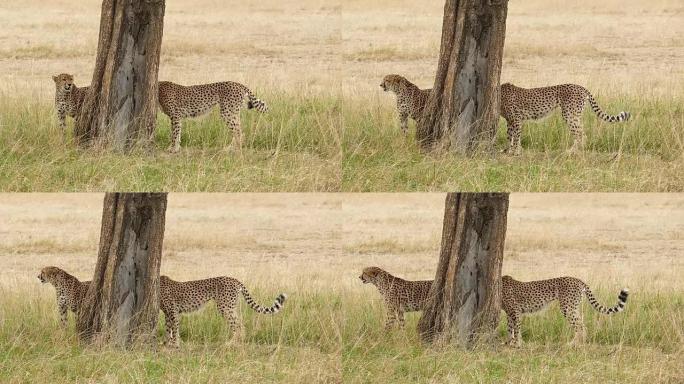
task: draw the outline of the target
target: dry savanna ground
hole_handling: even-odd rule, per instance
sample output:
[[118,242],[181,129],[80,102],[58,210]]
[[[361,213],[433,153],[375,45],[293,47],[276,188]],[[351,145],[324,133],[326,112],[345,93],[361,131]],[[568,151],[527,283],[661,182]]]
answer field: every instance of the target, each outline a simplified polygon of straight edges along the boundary
[[[584,320],[588,330],[588,344],[573,349],[565,344],[573,337],[555,305],[544,313],[526,318],[523,324],[523,348],[483,347],[470,352],[454,348],[433,349],[419,343],[415,330],[418,314],[409,314],[406,329],[383,332],[384,308],[376,289],[357,280],[363,266],[377,265],[407,279],[428,279],[433,276],[440,240],[444,198],[443,194],[261,194],[207,195],[169,194],[162,272],[181,280],[227,274],[243,281],[260,302],[268,303],[281,291],[290,295],[284,311],[272,317],[258,316],[242,304],[241,315],[246,335],[242,342],[229,342],[229,332],[212,305],[182,319],[180,350],[159,347],[122,351],[114,349],[94,350],[77,345],[71,320],[69,330],[59,329],[53,289],[35,279],[41,266],[57,264],[84,280],[90,277],[96,255],[102,194],[0,195],[0,226],[0,382],[185,382],[196,381],[376,383],[505,382],[540,383],[557,382],[590,383],[598,382],[677,383],[684,379],[681,361],[684,356],[684,299],[681,277],[684,267],[684,196],[665,194],[512,194],[503,271],[525,281],[570,274],[589,282],[602,303],[612,304],[621,287],[630,287],[631,295],[626,311],[612,317],[600,316],[584,303]],[[505,324],[503,319],[498,332],[503,341]],[[165,333],[160,324],[159,338]]]
[[[679,0],[576,1],[572,3],[536,0],[510,3],[502,80],[528,87],[570,82],[586,85],[608,112],[631,111],[634,120],[623,124],[598,123],[589,110],[583,116],[588,135],[588,150],[580,156],[566,156],[571,137],[557,113],[545,121],[527,124],[523,137],[524,155],[518,158],[480,154],[468,158],[447,153],[421,154],[412,138],[406,138],[398,131],[393,96],[382,92],[378,86],[385,73],[401,73],[423,88],[431,86],[439,49],[442,2],[404,1],[363,1],[273,0],[226,3],[215,1],[176,1],[167,3],[159,78],[187,84],[232,80],[247,84],[272,107],[269,114],[261,116],[251,111],[243,113],[247,147],[241,157],[224,150],[231,137],[216,114],[186,123],[181,154],[170,156],[163,151],[169,144],[169,121],[160,115],[155,150],[124,156],[98,150],[80,151],[56,127],[52,102],[54,88],[49,76],[62,72],[74,73],[77,84],[89,83],[97,42],[100,2],[65,0],[50,2],[10,0],[0,4],[0,189],[46,191],[115,189],[197,191],[405,190],[636,191],[679,191],[683,189],[684,114],[681,109],[684,74],[684,8]],[[497,150],[505,146],[503,121],[497,140]]]

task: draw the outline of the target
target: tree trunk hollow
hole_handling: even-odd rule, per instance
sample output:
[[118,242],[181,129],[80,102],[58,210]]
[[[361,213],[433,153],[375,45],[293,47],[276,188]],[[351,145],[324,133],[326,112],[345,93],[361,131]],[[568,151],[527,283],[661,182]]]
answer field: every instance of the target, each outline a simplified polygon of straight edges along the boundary
[[459,153],[467,153],[483,145],[491,148],[495,137],[499,114],[499,82],[503,52],[507,11],[507,0],[447,0],[445,4],[439,61],[433,88],[417,127],[417,138],[423,149],[433,149],[439,141]]
[[135,341],[147,339],[155,330],[159,308],[159,274],[165,223],[165,214],[167,202],[167,193],[106,193],[104,200],[99,249],[94,275],[77,319],[77,330],[82,342],[109,341],[119,345],[125,346]]
[[446,198],[441,247],[435,279],[432,285],[427,305],[417,326],[422,339],[427,342],[452,342],[464,346],[471,346],[473,342],[492,335],[497,325],[500,311],[500,280],[506,229],[508,202],[508,194],[486,193],[449,193]]
[[75,135],[79,144],[84,145],[96,143],[107,144],[119,151],[128,151],[136,141],[151,139],[155,129],[158,93],[157,87],[159,60],[162,38],[165,0],[103,0],[102,4],[99,37],[95,67],[90,87],[86,95],[75,126]]

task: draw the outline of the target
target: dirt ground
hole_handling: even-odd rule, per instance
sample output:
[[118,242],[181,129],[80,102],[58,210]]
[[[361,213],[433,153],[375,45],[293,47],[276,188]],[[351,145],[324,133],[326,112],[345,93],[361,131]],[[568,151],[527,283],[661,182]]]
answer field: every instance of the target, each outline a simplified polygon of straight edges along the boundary
[[[178,279],[195,279],[219,275],[229,275],[254,284],[319,291],[365,289],[356,278],[364,266],[378,265],[408,279],[430,279],[433,275],[440,242],[444,194],[182,194],[170,193],[167,213],[162,272]],[[597,284],[619,284],[650,291],[681,289],[684,264],[684,194],[511,194],[503,272],[522,279],[539,279],[562,275],[573,275]],[[103,194],[1,194],[0,204],[0,284],[40,285],[35,277],[42,266],[58,265],[82,279],[89,278],[96,259]],[[42,293],[52,295],[46,288]]]
[[[438,1],[276,0],[229,2],[210,0],[180,0],[167,3],[159,78],[188,84],[228,80],[241,81],[258,88],[295,90],[299,93],[348,91],[355,95],[380,95],[379,82],[386,73],[401,73],[425,88],[432,84],[440,43],[443,3]],[[678,0],[575,1],[571,4],[557,0],[510,1],[502,79],[525,87],[570,82],[584,84],[605,93],[650,96],[681,95],[684,73],[684,4]],[[50,101],[54,91],[50,75],[62,72],[74,73],[77,84],[89,84],[97,44],[100,4],[98,0],[63,0],[46,2],[33,0],[9,0],[0,3],[0,89],[8,93],[30,94]]]

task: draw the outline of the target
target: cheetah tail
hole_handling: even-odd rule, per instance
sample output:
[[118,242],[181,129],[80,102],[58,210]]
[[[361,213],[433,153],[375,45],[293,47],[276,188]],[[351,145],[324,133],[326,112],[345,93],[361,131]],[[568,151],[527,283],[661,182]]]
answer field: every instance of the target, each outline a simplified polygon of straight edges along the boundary
[[265,102],[255,97],[252,93],[248,91],[247,96],[248,97],[247,106],[248,109],[255,109],[260,112],[264,113],[268,111],[268,107]]
[[618,297],[618,303],[613,307],[608,308],[601,305],[594,296],[589,287],[586,287],[585,293],[587,297],[589,302],[595,310],[601,313],[610,315],[616,313],[623,311],[625,307],[629,293],[627,288],[622,289]]
[[601,119],[607,122],[622,122],[627,121],[630,117],[630,113],[622,110],[619,114],[615,115],[610,115],[604,112],[600,107],[592,95],[587,90],[587,98],[589,102],[594,113]]
[[287,295],[282,293],[275,299],[274,304],[270,307],[263,307],[257,304],[251,296],[244,285],[241,292],[247,304],[255,311],[262,314],[274,314],[280,311],[284,305]]

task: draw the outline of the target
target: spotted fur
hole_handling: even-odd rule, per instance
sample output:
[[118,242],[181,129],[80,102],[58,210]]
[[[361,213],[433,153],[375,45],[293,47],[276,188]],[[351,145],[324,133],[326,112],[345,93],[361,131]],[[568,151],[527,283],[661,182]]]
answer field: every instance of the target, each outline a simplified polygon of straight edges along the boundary
[[56,91],[55,96],[55,107],[58,119],[59,126],[63,131],[66,127],[66,116],[69,116],[75,119],[77,118],[88,88],[88,86],[80,88],[76,86],[73,80],[73,76],[69,74],[64,73],[52,77],[55,84]]
[[231,144],[235,149],[240,150],[242,143],[242,132],[240,122],[240,111],[246,101],[247,109],[255,109],[263,113],[268,110],[267,105],[259,99],[244,85],[234,82],[225,82],[197,85],[185,86],[166,81],[158,82],[159,90],[159,104],[163,113],[170,118],[172,127],[170,152],[178,152],[180,147],[182,119],[201,116],[210,112],[213,107],[218,105],[222,119],[233,132],[233,140]]
[[408,134],[408,117],[417,122],[421,117],[431,90],[427,89],[422,90],[402,76],[394,74],[391,74],[384,77],[380,87],[386,92],[390,91],[395,93],[397,100],[397,108],[399,115],[401,129],[404,134]]
[[[630,117],[629,112],[622,111],[616,115],[610,115],[604,112],[588,90],[581,86],[573,84],[566,84],[530,89],[521,88],[509,83],[504,83],[500,89],[500,116],[506,120],[508,126],[507,130],[509,142],[507,152],[516,155],[521,155],[521,137],[522,123],[527,120],[536,120],[547,116],[556,108],[560,107],[563,118],[568,125],[574,140],[571,152],[583,149],[585,138],[581,118],[587,101],[598,118],[607,122],[620,122],[627,121]],[[382,90],[394,92],[397,96],[397,109],[399,114],[401,129],[405,134],[408,130],[407,119],[419,120],[427,102],[431,89],[420,89],[401,75],[386,75],[381,84]]]
[[547,116],[556,108],[560,107],[562,116],[569,128],[573,137],[573,144],[570,150],[572,152],[583,149],[585,137],[581,119],[587,100],[592,109],[600,119],[609,122],[618,122],[627,121],[631,115],[627,112],[621,112],[617,115],[609,115],[604,112],[587,89],[581,86],[573,84],[566,84],[530,89],[521,88],[509,83],[504,83],[501,87],[500,115],[507,121],[507,129],[509,144],[507,152],[512,155],[521,155],[521,139],[522,123],[527,120],[536,120]]
[[67,316],[69,310],[76,314],[80,308],[91,281],[81,281],[58,267],[50,266],[42,269],[38,277],[41,283],[48,283],[52,284],[56,291],[59,315],[62,326],[66,328],[67,322]]
[[609,315],[623,311],[628,297],[628,291],[625,287],[618,296],[618,303],[613,307],[605,307],[598,303],[588,285],[575,277],[564,277],[528,282],[520,282],[509,276],[502,276],[502,308],[508,316],[509,344],[522,345],[521,328],[522,315],[542,310],[553,301],[558,301],[563,315],[568,320],[575,331],[575,337],[573,342],[584,341],[586,332],[584,327],[580,304],[584,294],[594,309],[600,313]]
[[196,311],[209,301],[213,300],[222,316],[227,320],[234,335],[239,335],[240,331],[237,322],[237,301],[238,297],[241,293],[247,304],[255,311],[262,314],[274,314],[280,311],[286,299],[286,294],[280,294],[271,307],[263,307],[255,303],[245,286],[238,280],[228,277],[217,277],[200,280],[181,282],[175,281],[166,276],[160,276],[160,307],[165,315],[168,340],[170,344],[179,345],[179,323],[181,314]]
[[400,328],[404,326],[404,312],[423,311],[427,300],[432,281],[408,281],[394,276],[378,267],[368,267],[364,269],[359,277],[364,284],[371,283],[376,286],[378,290],[383,297],[387,310],[387,319],[385,327],[390,329],[397,320]]

